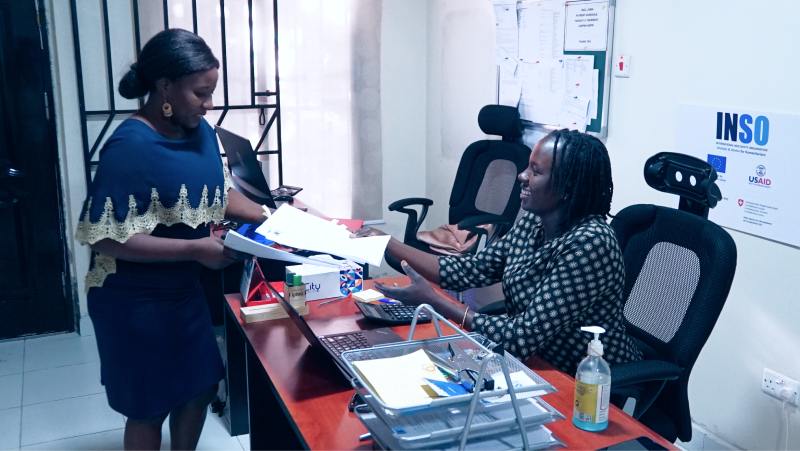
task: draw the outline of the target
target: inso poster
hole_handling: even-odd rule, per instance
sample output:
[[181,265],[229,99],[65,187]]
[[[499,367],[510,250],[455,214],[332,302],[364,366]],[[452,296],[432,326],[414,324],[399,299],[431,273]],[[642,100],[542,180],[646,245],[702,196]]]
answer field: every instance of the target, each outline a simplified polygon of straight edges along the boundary
[[800,204],[800,179],[796,175],[800,160],[800,142],[795,138],[800,126],[800,116],[732,108],[719,108],[689,105],[678,105],[676,151],[697,157],[712,164],[718,173],[717,183],[724,197],[709,214],[709,219],[722,226],[800,247],[798,224]]

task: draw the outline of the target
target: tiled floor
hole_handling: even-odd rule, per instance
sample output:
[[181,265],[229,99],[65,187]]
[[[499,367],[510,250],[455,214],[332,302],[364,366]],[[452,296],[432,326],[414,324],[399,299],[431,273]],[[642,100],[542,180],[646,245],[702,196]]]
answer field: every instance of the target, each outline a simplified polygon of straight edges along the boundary
[[[83,335],[67,334],[0,342],[0,450],[38,449],[49,450],[110,450],[123,449],[124,417],[108,407],[104,388],[100,383],[99,359],[92,324],[87,316],[80,321]],[[249,436],[230,437],[225,419],[209,412],[197,450],[224,450],[245,451],[249,449]],[[163,429],[162,449],[170,449],[168,420]]]

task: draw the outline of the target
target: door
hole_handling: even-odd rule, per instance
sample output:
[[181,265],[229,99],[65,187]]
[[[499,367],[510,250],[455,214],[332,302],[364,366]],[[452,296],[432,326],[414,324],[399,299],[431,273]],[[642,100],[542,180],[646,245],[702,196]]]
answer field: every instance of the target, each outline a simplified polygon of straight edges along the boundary
[[52,89],[43,0],[0,0],[0,339],[36,334],[74,330],[73,304],[66,296],[65,282],[70,279],[66,272],[64,239],[58,159],[52,105]]

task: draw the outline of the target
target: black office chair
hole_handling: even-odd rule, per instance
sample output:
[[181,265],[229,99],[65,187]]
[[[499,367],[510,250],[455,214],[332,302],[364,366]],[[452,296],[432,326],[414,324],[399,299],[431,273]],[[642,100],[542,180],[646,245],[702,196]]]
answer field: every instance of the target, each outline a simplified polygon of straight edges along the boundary
[[[478,124],[485,134],[502,136],[503,140],[481,140],[468,146],[461,158],[449,202],[449,223],[484,237],[489,244],[510,230],[520,209],[520,186],[515,177],[526,168],[531,150],[520,142],[523,130],[518,110],[512,107],[497,105],[487,105],[478,114]],[[417,234],[433,201],[426,198],[407,198],[395,202],[388,206],[390,211],[398,211],[408,215],[403,243],[428,253],[437,254],[429,245],[419,240]],[[386,254],[386,260],[392,268],[403,273],[399,261]],[[479,225],[495,225],[491,235]],[[421,207],[421,213],[409,207],[417,205]],[[477,243],[469,252],[474,253],[478,248]]]
[[648,159],[645,168],[645,179],[650,186],[660,191],[681,195],[679,210],[651,205],[634,205],[621,210],[611,222],[623,253],[626,273],[624,316],[628,334],[634,338],[644,354],[644,360],[612,366],[612,397],[621,405],[629,396],[637,400],[633,416],[672,443],[679,438],[685,442],[691,441],[692,431],[687,388],[691,369],[713,329],[728,295],[736,267],[736,246],[730,235],[719,226],[707,220],[708,210],[714,207],[722,195],[714,182],[717,176],[713,167],[700,159],[676,153],[660,153]]

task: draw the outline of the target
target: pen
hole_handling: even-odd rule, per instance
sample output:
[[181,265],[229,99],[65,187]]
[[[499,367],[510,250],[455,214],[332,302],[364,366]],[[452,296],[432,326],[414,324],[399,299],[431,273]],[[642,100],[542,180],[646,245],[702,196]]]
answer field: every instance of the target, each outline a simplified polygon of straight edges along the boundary
[[321,306],[334,302],[344,299],[349,296],[345,296],[341,297],[325,301],[317,305],[320,306]]
[[371,438],[371,433],[366,433],[359,436],[359,441],[363,441],[367,440]]

